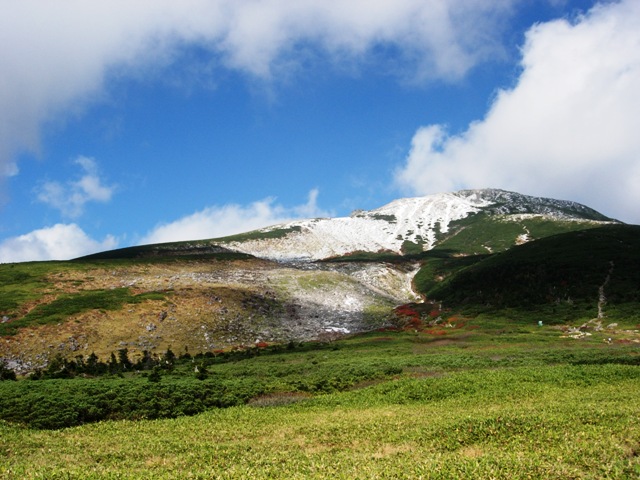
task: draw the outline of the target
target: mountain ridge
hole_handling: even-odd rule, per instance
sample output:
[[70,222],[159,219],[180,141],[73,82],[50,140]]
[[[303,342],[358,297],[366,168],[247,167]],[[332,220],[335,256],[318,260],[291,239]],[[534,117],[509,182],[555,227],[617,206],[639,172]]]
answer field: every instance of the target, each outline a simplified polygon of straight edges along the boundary
[[[530,196],[499,189],[486,188],[396,199],[383,206],[370,210],[355,210],[348,217],[315,218],[296,220],[226,237],[135,246],[91,254],[74,260],[125,259],[140,258],[228,256],[250,256],[282,262],[309,262],[345,258],[357,254],[384,254],[401,257],[410,254],[416,255],[437,248],[450,248],[452,238],[464,231],[465,242],[474,244],[457,253],[469,254],[502,251],[509,247],[552,234],[604,225],[621,223],[577,202]],[[486,237],[492,237],[492,229],[503,230],[500,242],[486,242]],[[469,241],[471,231],[477,239]],[[547,228],[539,228],[546,223]]]
[[[381,207],[368,211],[356,210],[348,217],[325,218],[300,220],[272,226],[252,232],[253,238],[227,240],[223,238],[216,240],[230,249],[263,258],[281,261],[313,261],[343,256],[356,252],[386,252],[403,255],[409,248],[415,252],[432,250],[446,236],[455,225],[473,215],[484,214],[506,221],[519,221],[526,217],[565,222],[574,222],[585,227],[619,222],[577,202],[530,196],[498,189],[480,189],[430,195],[419,197],[397,199]],[[521,235],[515,235],[512,244],[529,240]],[[272,234],[267,238],[261,238],[261,233],[265,235]]]

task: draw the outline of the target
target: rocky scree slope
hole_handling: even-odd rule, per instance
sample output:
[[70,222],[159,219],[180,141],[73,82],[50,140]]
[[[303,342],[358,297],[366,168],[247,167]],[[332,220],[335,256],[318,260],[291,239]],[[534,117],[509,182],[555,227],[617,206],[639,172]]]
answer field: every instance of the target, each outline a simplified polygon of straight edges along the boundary
[[[11,273],[17,284],[0,285],[0,293],[11,292],[22,279],[31,275],[38,286],[28,301],[21,301],[14,307],[0,312],[0,359],[19,374],[46,366],[56,355],[72,358],[96,353],[104,361],[113,352],[126,348],[134,361],[142,357],[144,351],[160,354],[170,348],[177,353],[196,353],[264,343],[328,339],[346,333],[366,331],[386,326],[393,320],[393,307],[417,299],[409,287],[414,272],[408,267],[380,264],[320,264],[292,265],[252,258],[219,260],[214,258],[154,260],[132,261],[108,260],[51,263],[43,265],[21,264],[0,266],[0,276]],[[125,302],[112,308],[86,304],[85,299],[111,292],[123,292],[130,296],[154,295],[140,302]],[[61,309],[75,306],[74,312],[60,316]],[[42,272],[36,275],[31,273],[34,267],[41,267]],[[50,312],[55,305],[61,305],[57,313]]]

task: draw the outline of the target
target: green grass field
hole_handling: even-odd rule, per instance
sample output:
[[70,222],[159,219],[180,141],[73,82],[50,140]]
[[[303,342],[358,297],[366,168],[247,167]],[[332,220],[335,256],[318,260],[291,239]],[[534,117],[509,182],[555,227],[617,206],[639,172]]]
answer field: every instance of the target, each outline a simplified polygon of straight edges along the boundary
[[[147,371],[110,377],[0,382],[1,413],[21,405],[35,415],[43,403],[56,412],[65,404],[69,416],[78,404],[116,392],[137,397],[141,405],[155,397],[157,408],[129,416],[112,408],[111,419],[58,430],[44,430],[0,419],[0,478],[203,478],[505,478],[582,478],[640,478],[640,349],[627,333],[596,332],[580,340],[568,338],[557,328],[483,317],[431,332],[375,332],[329,343],[308,344],[180,360],[156,382],[149,382]],[[194,400],[189,389],[199,389],[214,397],[222,392],[235,401],[230,408],[204,408],[201,414],[185,415],[178,407]],[[194,377],[194,365],[206,364],[207,377],[201,381]],[[172,417],[145,420],[143,416]]]

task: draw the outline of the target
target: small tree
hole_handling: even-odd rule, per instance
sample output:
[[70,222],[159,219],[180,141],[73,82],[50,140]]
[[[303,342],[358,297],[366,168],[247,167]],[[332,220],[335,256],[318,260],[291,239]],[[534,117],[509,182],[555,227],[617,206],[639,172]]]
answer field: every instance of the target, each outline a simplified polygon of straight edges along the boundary
[[75,358],[75,369],[76,373],[86,373],[87,366],[83,356],[78,354]]
[[163,355],[161,364],[164,369],[168,370],[172,370],[175,362],[176,356],[172,350],[171,351],[171,347],[168,347],[166,352]]
[[99,373],[98,370],[98,366],[99,360],[95,352],[92,352],[87,358],[86,362],[85,363],[85,372],[90,375],[96,375]]
[[85,365],[85,373],[92,375],[102,375],[106,373],[109,367],[105,363],[100,361],[98,356],[93,351],[87,358]]
[[110,358],[107,365],[108,365],[108,369],[109,373],[113,374],[118,373],[121,371],[120,365],[114,353],[112,352],[110,356]]
[[56,379],[65,378],[73,378],[74,374],[73,372],[74,368],[70,366],[70,362],[67,361],[61,354],[57,354],[49,363],[46,369],[43,373],[44,378]]
[[185,351],[181,356],[180,354],[180,359],[186,359],[188,360],[192,358],[191,354],[189,352],[188,346],[185,346]]
[[149,382],[151,382],[155,383],[160,382],[161,379],[160,370],[156,365],[150,373],[149,372],[148,378]]
[[136,363],[135,368],[139,370],[150,370],[157,364],[157,360],[152,357],[151,353],[147,350],[142,351],[142,358]]
[[13,381],[17,380],[15,372],[7,366],[4,360],[0,360],[0,381],[8,380],[12,380]]
[[132,362],[129,360],[128,355],[128,348],[118,349],[118,362],[122,370],[131,370],[133,366]]
[[209,377],[208,376],[208,371],[205,363],[203,362],[195,366],[194,370],[196,379],[200,380],[204,380]]

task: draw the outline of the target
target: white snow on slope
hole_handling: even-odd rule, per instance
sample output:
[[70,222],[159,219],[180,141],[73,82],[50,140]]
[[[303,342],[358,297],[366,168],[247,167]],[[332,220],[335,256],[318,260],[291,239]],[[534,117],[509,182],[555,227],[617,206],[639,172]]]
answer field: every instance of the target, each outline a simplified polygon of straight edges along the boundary
[[422,245],[425,251],[434,247],[439,233],[448,233],[450,223],[464,218],[473,213],[483,211],[489,214],[513,219],[529,215],[559,220],[594,221],[613,221],[586,206],[574,202],[529,196],[497,189],[480,189],[438,194],[421,197],[399,199],[375,210],[353,212],[350,217],[305,220],[272,227],[262,230],[295,229],[283,238],[261,239],[227,243],[226,247],[260,257],[281,261],[311,261],[334,257],[356,252],[388,252],[401,253],[403,243],[407,241]]
[[425,251],[434,247],[437,232],[447,232],[450,222],[461,219],[485,206],[491,204],[477,195],[471,195],[464,197],[450,193],[414,198],[398,199],[378,209],[365,212],[358,212],[349,217],[298,221],[276,226],[269,229],[299,227],[300,231],[290,233],[285,238],[265,239],[229,243],[229,248],[264,258],[283,261],[296,260],[318,260],[358,251],[376,252],[385,251],[400,253],[403,242],[407,240],[416,243],[423,242]]

